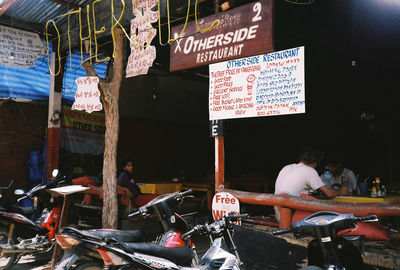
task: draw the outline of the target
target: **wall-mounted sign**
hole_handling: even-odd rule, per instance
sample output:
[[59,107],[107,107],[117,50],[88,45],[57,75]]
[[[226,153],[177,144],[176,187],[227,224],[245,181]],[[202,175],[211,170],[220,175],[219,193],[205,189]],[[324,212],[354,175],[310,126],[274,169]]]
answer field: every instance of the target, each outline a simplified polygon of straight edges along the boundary
[[89,113],[96,111],[102,111],[102,105],[100,101],[100,92],[98,88],[99,78],[94,76],[90,77],[81,77],[75,80],[77,84],[77,90],[75,94],[75,100],[72,106],[72,110],[84,110]]
[[223,62],[210,65],[209,72],[209,120],[238,118],[305,113],[305,94],[304,71],[304,46],[281,51]]
[[131,54],[129,57],[126,69],[126,78],[140,75],[147,74],[149,67],[151,67],[156,57],[156,50],[155,46],[149,45],[158,31],[150,25],[158,20],[158,12],[150,10],[156,6],[158,2],[153,0],[132,0],[133,12],[135,18],[131,20],[131,36],[130,34],[131,41],[130,45],[131,49]]
[[[229,193],[225,192],[220,192],[216,194],[215,194],[213,198],[212,205],[212,213],[214,220],[216,220],[220,219],[224,216],[226,216],[230,213],[236,214],[240,214],[240,203],[238,199]],[[238,225],[240,225],[240,221],[238,221]]]
[[[188,23],[181,38],[171,44],[170,55],[170,70],[175,71],[214,63],[273,51],[272,20],[272,0],[263,0],[265,1],[254,2],[231,10],[206,17],[199,20],[199,25],[200,29],[208,28],[216,19],[220,21],[219,26],[209,31],[200,34],[197,29],[195,21]],[[178,37],[185,25],[180,25],[172,28],[172,34],[174,38]]]
[[27,68],[34,66],[38,57],[42,57],[45,52],[44,47],[40,39],[38,34],[20,30],[0,25],[0,65],[14,66],[18,67]]
[[61,134],[60,145],[62,148],[74,153],[79,153],[83,154],[86,153],[96,155],[102,154],[104,151],[104,147],[105,119],[103,113],[95,112],[90,114],[83,111],[72,110],[68,107],[63,107],[63,115],[61,129]]

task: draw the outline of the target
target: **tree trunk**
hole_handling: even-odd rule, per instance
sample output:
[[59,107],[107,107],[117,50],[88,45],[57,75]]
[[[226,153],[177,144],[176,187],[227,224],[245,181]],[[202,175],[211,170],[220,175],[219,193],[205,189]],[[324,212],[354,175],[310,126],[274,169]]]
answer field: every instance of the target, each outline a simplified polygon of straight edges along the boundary
[[[119,92],[121,84],[123,72],[123,31],[119,28],[114,28],[115,40],[115,57],[113,63],[112,69],[113,78],[109,83],[101,78],[99,85],[99,89],[101,93],[103,106],[105,113],[105,124],[106,128],[105,137],[105,147],[103,165],[103,201],[102,224],[103,228],[112,228],[116,229],[118,225],[118,212],[117,189],[117,168],[116,163],[119,128],[119,110],[118,106],[119,96]],[[88,76],[98,76],[92,64],[87,60],[83,65],[83,66]]]

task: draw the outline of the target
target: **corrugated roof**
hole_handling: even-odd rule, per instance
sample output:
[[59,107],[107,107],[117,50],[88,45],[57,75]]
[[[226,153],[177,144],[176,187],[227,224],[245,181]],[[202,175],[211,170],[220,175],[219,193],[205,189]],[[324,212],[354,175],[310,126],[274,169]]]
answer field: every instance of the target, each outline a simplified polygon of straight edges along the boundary
[[[64,14],[70,10],[73,10],[73,6],[78,6],[82,7],[92,2],[91,0],[59,0],[55,1],[51,0],[17,0],[11,7],[7,9],[3,15],[10,18],[9,25],[13,26],[12,25],[12,20],[16,20],[21,21],[28,23],[34,23],[39,24],[44,26],[48,20],[53,20],[60,15]],[[57,24],[67,20],[67,17],[64,17],[57,20],[56,21]],[[66,5],[60,4],[57,2],[65,2]],[[72,7],[71,8],[67,8],[69,3]]]

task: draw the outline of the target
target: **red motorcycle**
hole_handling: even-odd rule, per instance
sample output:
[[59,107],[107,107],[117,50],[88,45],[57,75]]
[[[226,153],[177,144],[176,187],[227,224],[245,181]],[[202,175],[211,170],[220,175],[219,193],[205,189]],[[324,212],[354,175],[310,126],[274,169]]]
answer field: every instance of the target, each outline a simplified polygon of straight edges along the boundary
[[[21,256],[45,253],[51,250],[55,243],[55,234],[57,230],[60,219],[61,209],[60,207],[61,203],[58,198],[53,198],[46,190],[55,187],[61,183],[65,182],[65,177],[57,177],[59,171],[55,169],[52,173],[53,177],[51,181],[37,185],[29,191],[25,193],[23,190],[17,189],[14,194],[23,196],[18,199],[19,202],[27,198],[34,200],[34,208],[42,210],[39,217],[35,222],[31,218],[34,212],[33,207],[23,207],[13,204],[4,204],[0,205],[0,257],[7,260],[6,264],[0,268],[1,269],[8,269],[17,263]],[[13,181],[6,187],[0,187],[0,197],[2,197],[2,193],[10,188]]]

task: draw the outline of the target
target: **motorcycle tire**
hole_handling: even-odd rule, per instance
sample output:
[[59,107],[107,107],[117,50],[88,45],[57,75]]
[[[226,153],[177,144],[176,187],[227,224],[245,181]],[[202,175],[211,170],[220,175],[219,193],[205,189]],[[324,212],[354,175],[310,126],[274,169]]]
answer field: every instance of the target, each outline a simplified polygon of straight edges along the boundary
[[103,264],[99,262],[91,261],[93,262],[86,262],[82,264],[81,264],[74,268],[74,270],[102,270],[103,268]]
[[317,266],[306,266],[308,267],[304,267],[298,270],[323,270],[323,269]]
[[[10,269],[10,268],[16,264],[19,259],[18,255],[15,252],[14,254],[6,256],[1,257],[0,260],[0,270]],[[2,227],[0,227],[0,244],[6,244],[8,240],[8,231],[6,228]],[[10,244],[12,245],[16,243],[14,236],[12,236],[12,238],[10,240]]]

